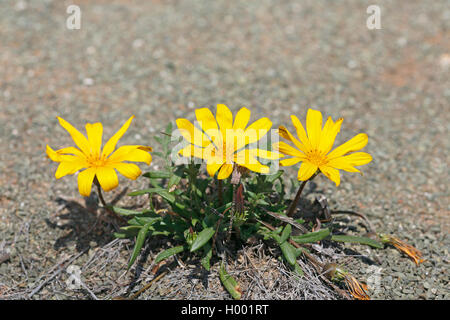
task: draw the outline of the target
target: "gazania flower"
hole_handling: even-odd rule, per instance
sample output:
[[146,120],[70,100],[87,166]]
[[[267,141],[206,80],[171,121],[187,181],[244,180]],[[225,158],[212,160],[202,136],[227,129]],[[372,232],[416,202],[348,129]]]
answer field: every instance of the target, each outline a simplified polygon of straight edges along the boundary
[[250,144],[259,141],[269,130],[273,123],[267,118],[262,118],[254,122],[247,127],[250,117],[250,111],[246,108],[241,108],[237,113],[233,123],[233,114],[228,107],[223,104],[217,104],[216,118],[208,108],[203,108],[195,110],[196,117],[199,124],[200,128],[196,127],[188,119],[177,119],[176,122],[181,134],[191,144],[179,151],[182,156],[199,158],[206,161],[208,174],[213,177],[218,171],[218,180],[227,179],[233,171],[235,165],[241,166],[255,172],[264,173],[269,173],[269,167],[261,164],[255,157],[274,160],[282,156],[278,153],[256,148],[244,148]]
[[345,285],[346,283],[347,288],[352,296],[356,299],[361,300],[370,300],[369,296],[366,292],[368,289],[366,285],[362,283],[359,282],[356,278],[349,274],[346,274],[344,277]]
[[322,113],[316,110],[309,109],[307,113],[306,124],[306,131],[296,116],[292,115],[291,119],[296,130],[299,139],[295,138],[283,125],[279,127],[279,135],[296,145],[294,147],[284,142],[275,143],[274,147],[284,154],[292,156],[292,158],[284,159],[279,162],[283,166],[290,166],[302,161],[302,163],[298,172],[298,180],[305,181],[309,179],[319,170],[324,174],[338,186],[340,183],[340,175],[339,170],[351,172],[361,172],[355,167],[369,163],[372,159],[370,154],[363,152],[359,152],[351,153],[361,149],[366,146],[368,139],[367,134],[362,133],[355,136],[350,140],[331,151],[336,137],[340,129],[343,119],[341,118],[334,122],[329,116],[323,128]]
[[323,274],[329,279],[337,282],[344,281],[345,284],[350,293],[355,299],[362,300],[371,300],[367,293],[368,289],[367,285],[361,283],[353,276],[348,272],[342,268],[333,263],[329,263],[324,265],[323,270]]
[[422,254],[421,251],[412,246],[397,238],[396,237],[384,234],[379,234],[379,236],[382,242],[390,244],[397,248],[400,251],[404,253],[414,260],[415,264],[417,265],[425,261],[426,260],[422,258]]
[[130,179],[135,180],[142,172],[136,164],[124,162],[127,161],[151,163],[152,158],[148,151],[153,151],[150,147],[139,145],[127,145],[119,147],[115,152],[114,150],[119,140],[127,130],[134,116],[132,116],[126,122],[106,143],[101,150],[103,128],[101,123],[86,124],[87,137],[80,132],[64,119],[57,117],[62,127],[67,130],[78,148],[74,147],[68,147],[55,151],[47,145],[46,152],[49,158],[59,164],[55,174],[56,180],[67,175],[71,175],[83,169],[78,175],[78,185],[80,194],[84,196],[90,196],[92,184],[96,178],[98,182],[105,191],[110,191],[118,186],[118,177],[115,170],[119,172],[124,176]]

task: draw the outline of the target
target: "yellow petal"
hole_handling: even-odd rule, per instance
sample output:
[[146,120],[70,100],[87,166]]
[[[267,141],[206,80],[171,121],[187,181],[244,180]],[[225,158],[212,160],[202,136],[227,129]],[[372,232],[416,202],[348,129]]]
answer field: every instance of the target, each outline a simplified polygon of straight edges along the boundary
[[74,147],[65,147],[67,148],[63,148],[56,151],[57,154],[64,155],[75,155],[81,157],[85,157],[84,153],[80,150]]
[[136,165],[131,163],[119,163],[114,165],[114,168],[121,174],[127,178],[133,180],[137,179],[140,176],[141,172],[140,168]]
[[345,156],[340,157],[330,160],[327,165],[335,168],[344,170],[350,172],[361,172],[357,169],[353,167],[358,166],[364,165],[372,161],[372,157],[370,154],[363,152],[357,152],[352,154]]
[[57,162],[61,162],[61,154],[59,154],[55,151],[48,145],[46,145],[46,153],[49,158],[53,161]]
[[337,158],[346,154],[350,152],[357,151],[363,148],[367,145],[368,139],[368,138],[367,134],[362,133],[353,137],[353,138],[341,145],[336,148],[327,155],[327,158],[331,160],[332,159]]
[[126,145],[118,148],[106,161],[114,163],[117,162],[128,161],[139,162],[143,162],[149,165],[151,163],[152,159],[151,155],[146,150],[150,150],[152,148],[139,145]]
[[233,129],[240,129],[244,130],[248,123],[249,122],[251,113],[250,110],[244,107],[237,112],[234,122],[233,127]]
[[291,115],[291,120],[293,124],[296,129],[298,138],[300,139],[300,141],[306,148],[311,149],[311,144],[307,136],[307,134],[302,124],[298,118],[294,115]]
[[57,117],[58,120],[61,126],[67,131],[68,131],[76,145],[77,145],[84,154],[88,155],[90,151],[90,146],[88,141],[84,135],[75,128],[69,123],[60,117]]
[[294,148],[286,143],[281,141],[274,144],[273,143],[273,148],[284,154],[300,158],[304,158],[306,157],[304,153],[301,152],[301,151]]
[[260,164],[262,163],[257,163],[255,164],[250,164],[240,165],[244,167],[245,167],[251,171],[263,174],[266,174],[270,172],[270,168],[267,166]]
[[322,127],[322,116],[321,112],[316,110],[310,109],[308,109],[307,116],[307,132],[309,140],[311,144],[311,148],[318,149],[321,135]]
[[272,160],[275,160],[283,157],[283,155],[277,152],[270,151],[261,149],[254,148],[256,149],[249,149],[250,154],[251,154],[260,158]]
[[341,124],[342,124],[343,118],[338,119],[335,123],[331,118],[332,117],[328,117],[327,122],[326,122],[322,131],[319,146],[319,150],[325,154],[327,154],[331,149],[334,143],[336,137],[340,130]]
[[211,143],[211,142],[205,134],[191,123],[190,121],[186,119],[181,118],[176,120],[176,123],[180,132],[185,139],[191,143],[196,145],[199,146],[204,147]]
[[247,145],[255,142],[260,140],[270,129],[272,125],[272,122],[267,118],[262,118],[252,123],[245,131],[245,145]]
[[90,195],[91,191],[92,184],[96,173],[96,169],[94,168],[88,168],[78,174],[78,185],[79,191],[81,195],[87,197]]
[[297,139],[283,126],[280,126],[278,130],[279,135],[284,138],[294,143],[295,146],[300,150],[305,153],[309,150]]
[[84,168],[88,168],[88,163],[81,158],[75,156],[71,156],[73,157],[73,161],[61,161],[59,165],[56,172],[55,173],[55,177],[56,179],[60,179],[62,177],[67,175],[71,175]]
[[336,169],[329,166],[320,166],[320,171],[332,181],[335,182],[336,186],[339,186],[340,182],[340,175],[339,170]]
[[225,139],[226,145],[226,151],[231,152],[237,151],[246,145],[245,133],[243,129],[231,129],[227,130]]
[[233,117],[232,113],[228,107],[226,105],[222,104],[218,104],[217,106],[216,117],[217,122],[219,125],[221,133],[222,133],[223,137],[226,137],[226,134],[227,130],[232,129],[233,125]]
[[296,164],[302,160],[302,159],[295,157],[292,158],[280,160],[281,167],[282,166],[291,166]]
[[306,161],[302,162],[302,163],[298,172],[298,180],[301,181],[305,181],[309,179],[317,170],[318,168],[318,166]]
[[212,177],[214,177],[215,174],[219,169],[222,166],[223,162],[221,163],[215,162],[209,163],[208,161],[207,166],[207,170],[208,174]]
[[256,158],[255,159],[256,154],[255,152],[251,153],[250,150],[247,149],[237,152],[234,157],[234,161],[240,165],[244,166],[246,165],[259,163]]
[[[237,153],[235,159],[235,163],[243,167],[245,167],[252,171],[260,173],[268,173],[271,169],[267,166],[263,165],[254,157],[258,155],[258,149],[253,149],[249,150],[243,150]],[[263,153],[264,153],[265,150],[259,150]]]
[[99,156],[101,151],[102,139],[103,128],[101,123],[96,123],[92,124],[87,122],[86,126],[86,130],[88,139],[88,141],[90,145],[91,154],[95,155],[95,158]]
[[99,167],[97,168],[96,169],[96,176],[103,190],[107,191],[111,191],[112,190],[118,186],[118,177],[114,169],[110,167]]
[[203,155],[204,149],[202,148],[196,147],[193,145],[189,145],[184,148],[180,150],[179,151],[178,153],[183,156],[186,157],[194,157],[198,158],[203,159]]
[[135,116],[131,116],[117,132],[107,141],[104,147],[101,155],[106,157],[110,155],[114,150],[117,144],[120,139],[128,129],[134,117]]
[[216,132],[217,129],[218,131],[218,126],[213,114],[208,108],[201,108],[195,110],[196,117],[198,122],[202,129],[205,133],[208,133],[208,131],[212,131]]
[[218,179],[221,180],[228,178],[231,174],[233,170],[233,164],[226,164],[228,163],[224,164],[223,165],[220,169],[218,176]]
[[47,144],[46,148],[46,152],[48,156],[51,160],[56,162],[69,161],[73,161],[75,156],[78,158],[85,159],[85,156],[80,150],[73,147],[65,148],[55,151],[49,146]]

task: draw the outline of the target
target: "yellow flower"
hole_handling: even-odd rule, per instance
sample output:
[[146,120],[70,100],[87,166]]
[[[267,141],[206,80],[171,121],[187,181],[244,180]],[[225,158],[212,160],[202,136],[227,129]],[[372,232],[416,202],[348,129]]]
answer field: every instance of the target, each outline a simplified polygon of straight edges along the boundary
[[153,150],[149,147],[138,145],[127,145],[119,147],[115,152],[114,150],[119,140],[127,130],[134,116],[132,116],[126,122],[106,143],[101,150],[103,128],[101,123],[86,124],[87,138],[69,123],[58,116],[57,118],[62,127],[67,130],[78,148],[74,147],[68,147],[55,151],[47,145],[46,152],[49,158],[54,161],[60,163],[54,176],[58,179],[64,176],[73,174],[82,169],[86,169],[78,174],[78,185],[80,194],[88,197],[95,177],[105,191],[110,191],[118,186],[118,179],[115,169],[128,178],[134,180],[142,173],[139,167],[135,164],[123,162],[126,161],[143,162],[150,164],[152,159],[149,151]]
[[407,255],[412,259],[413,259],[416,264],[417,265],[426,261],[426,260],[422,258],[422,252],[414,247],[397,238],[396,237],[385,234],[379,234],[379,236],[382,242],[391,244],[397,248],[399,250]]
[[187,119],[177,119],[176,122],[181,134],[191,144],[179,151],[182,156],[199,158],[206,161],[208,174],[213,177],[219,170],[218,179],[225,179],[229,177],[233,171],[234,165],[239,165],[255,172],[264,173],[269,173],[269,167],[261,164],[255,157],[274,160],[282,157],[279,153],[269,151],[257,148],[244,148],[249,144],[257,142],[268,132],[273,123],[267,118],[262,118],[254,122],[247,127],[250,117],[250,111],[246,108],[241,108],[237,113],[233,123],[233,115],[229,108],[223,104],[217,104],[216,118],[208,108],[195,109],[195,114],[201,130],[195,126]]
[[361,172],[354,167],[369,163],[372,159],[370,154],[363,152],[350,153],[359,150],[365,147],[368,141],[367,134],[362,133],[355,136],[350,140],[331,151],[336,137],[340,129],[343,119],[341,118],[334,122],[329,116],[322,129],[322,113],[316,110],[308,109],[306,121],[306,131],[296,116],[292,115],[291,119],[297,132],[298,140],[283,126],[278,127],[280,136],[288,140],[294,144],[295,148],[285,142],[281,142],[274,144],[274,148],[284,154],[292,156],[292,158],[284,159],[279,162],[283,166],[290,166],[302,161],[302,163],[298,172],[298,180],[305,181],[310,178],[319,170],[324,174],[338,186],[340,183],[340,176],[339,169],[349,172]]

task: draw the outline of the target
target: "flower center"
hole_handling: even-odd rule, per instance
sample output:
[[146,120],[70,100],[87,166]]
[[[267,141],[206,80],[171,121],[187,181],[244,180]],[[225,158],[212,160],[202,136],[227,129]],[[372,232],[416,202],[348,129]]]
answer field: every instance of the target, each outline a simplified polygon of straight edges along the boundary
[[89,165],[92,167],[101,167],[105,166],[105,165],[107,161],[102,156],[101,158],[95,157],[89,157],[88,160]]
[[233,145],[232,144],[228,144],[224,142],[223,141],[222,148],[215,148],[212,152],[212,156],[222,158],[226,163],[230,163],[230,164],[234,162],[234,156],[235,150]]
[[306,153],[307,158],[309,161],[310,162],[320,167],[327,164],[328,160],[325,154],[315,149],[313,150],[311,150]]

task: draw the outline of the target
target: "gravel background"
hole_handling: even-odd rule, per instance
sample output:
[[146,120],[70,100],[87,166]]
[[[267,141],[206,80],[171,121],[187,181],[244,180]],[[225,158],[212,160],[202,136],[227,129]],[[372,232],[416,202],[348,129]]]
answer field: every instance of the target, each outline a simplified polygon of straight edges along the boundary
[[[338,142],[342,142],[359,132],[369,133],[369,143],[365,150],[373,154],[374,162],[363,167],[364,175],[344,174],[339,188],[324,178],[317,178],[317,190],[308,190],[311,200],[318,191],[327,196],[333,208],[357,210],[366,214],[380,231],[394,234],[421,249],[428,261],[419,266],[393,249],[373,250],[344,245],[342,251],[347,266],[363,280],[371,275],[370,265],[381,267],[380,288],[371,297],[382,299],[449,299],[449,182],[450,60],[450,7],[448,1],[377,1],[381,8],[381,30],[368,30],[366,8],[375,1],[237,1],[77,0],[82,12],[82,30],[68,30],[65,26],[67,1],[46,0],[26,1],[0,0],[0,178],[0,251],[12,257],[0,265],[0,298],[27,298],[40,283],[45,283],[31,298],[109,298],[133,278],[123,268],[131,250],[130,243],[106,236],[113,226],[97,220],[86,210],[73,177],[54,180],[56,165],[45,157],[45,144],[55,148],[72,145],[70,137],[56,122],[59,115],[81,129],[88,120],[104,122],[104,135],[109,136],[133,113],[137,117],[121,143],[155,144],[150,137],[181,115],[192,118],[194,108],[225,103],[234,110],[242,106],[250,107],[253,119],[266,114],[278,125],[285,124],[291,127],[289,116],[293,113],[304,120],[308,106],[317,108],[329,116],[345,118]],[[51,278],[59,263],[66,261],[83,267],[83,278],[88,290],[72,292],[63,284],[69,275],[61,270]],[[213,285],[203,293],[184,297],[228,298],[220,285]],[[127,182],[106,197],[110,199],[122,193],[125,184],[131,191],[145,181]],[[273,296],[273,290],[253,293],[244,297],[297,298],[302,296]],[[149,247],[150,257],[161,249]],[[334,296],[324,293],[317,298]]]

